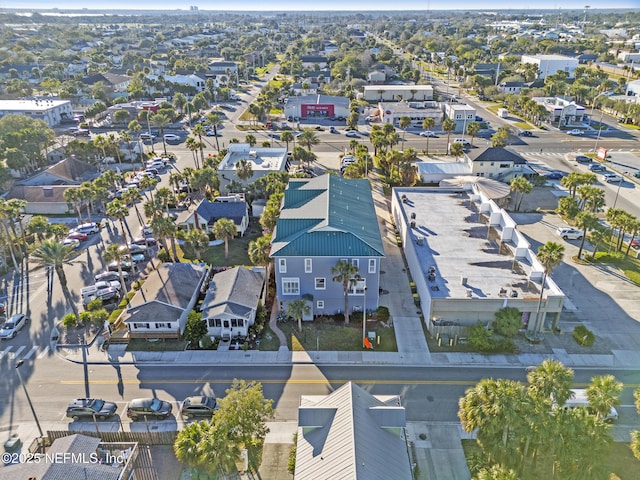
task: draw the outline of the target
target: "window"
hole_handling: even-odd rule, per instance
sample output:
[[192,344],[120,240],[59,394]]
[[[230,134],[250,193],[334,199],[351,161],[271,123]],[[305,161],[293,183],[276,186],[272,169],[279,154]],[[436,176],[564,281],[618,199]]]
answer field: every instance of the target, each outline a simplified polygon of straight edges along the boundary
[[456,120],[460,120],[464,118],[463,117],[461,114],[456,114],[455,117]]
[[509,168],[509,164],[507,163],[501,163],[500,165],[499,163],[499,168]]
[[278,261],[279,269],[279,273],[286,273],[287,271],[286,259],[282,258],[281,257]]
[[315,289],[318,290],[325,290],[326,288],[326,279],[323,277],[316,277],[315,280]]
[[312,259],[310,258],[306,258],[305,257],[304,262],[305,273],[312,273]]
[[352,259],[352,265],[359,269],[359,259]]
[[368,272],[369,273],[376,273],[376,259],[369,259]]
[[170,324],[168,323],[155,323],[155,328],[158,329],[166,328],[170,328]]
[[133,323],[134,328],[137,329],[148,329],[150,328],[150,324],[148,323]]
[[282,295],[299,295],[300,291],[300,287],[299,278],[282,278]]
[[217,318],[215,319],[208,319],[208,326],[213,328],[217,327],[221,327],[221,319]]
[[322,300],[318,300],[316,303],[316,308],[319,309],[324,309],[324,301]]
[[365,294],[366,286],[366,279],[361,279],[356,281],[350,285],[349,294],[356,295],[363,295]]
[[231,327],[244,327],[244,320],[242,319],[231,319]]

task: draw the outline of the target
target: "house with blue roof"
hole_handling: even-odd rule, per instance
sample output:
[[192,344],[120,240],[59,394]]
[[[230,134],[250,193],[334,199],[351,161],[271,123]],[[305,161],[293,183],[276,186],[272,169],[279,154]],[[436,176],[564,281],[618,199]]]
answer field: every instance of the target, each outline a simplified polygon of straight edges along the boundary
[[218,197],[213,201],[204,199],[194,208],[181,212],[176,220],[177,227],[187,230],[195,228],[201,229],[207,233],[211,233],[215,222],[221,218],[225,218],[233,221],[236,226],[237,230],[239,236],[243,236],[249,224],[249,217],[248,206],[243,195],[233,195],[231,196]]
[[359,268],[357,279],[350,288],[348,305],[352,312],[378,308],[380,277],[380,261],[385,255],[369,182],[365,179],[347,179],[333,175],[324,175],[316,178],[291,178],[285,191],[281,210],[272,239],[270,257],[274,259],[275,267],[276,293],[279,309],[286,311],[288,301],[304,298],[311,307],[308,321],[314,316],[344,313],[344,291],[341,283],[332,281],[332,269],[340,259],[348,261]]

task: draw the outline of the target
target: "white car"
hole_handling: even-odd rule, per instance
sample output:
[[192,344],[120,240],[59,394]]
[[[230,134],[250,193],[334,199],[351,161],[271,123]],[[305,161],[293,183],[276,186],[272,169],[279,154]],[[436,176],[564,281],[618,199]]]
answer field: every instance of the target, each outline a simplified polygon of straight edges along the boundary
[[470,146],[470,142],[468,139],[464,138],[455,138],[453,141],[453,143],[460,143],[464,146]]
[[93,223],[86,223],[78,225],[70,231],[75,232],[87,234],[94,234],[99,232],[99,228],[97,224]]
[[353,138],[359,138],[359,136],[358,132],[354,131],[347,131],[345,134],[346,137]]
[[436,137],[436,133],[430,130],[426,130],[419,133],[420,136],[427,137]]
[[164,136],[164,140],[167,142],[171,142],[178,143],[181,141],[181,137],[179,135],[173,134],[165,134]]
[[78,239],[72,238],[65,238],[63,242],[64,245],[67,246],[73,246],[74,250],[75,249],[79,248],[80,242]]
[[579,129],[573,129],[566,132],[570,135],[577,136],[582,136],[584,133],[584,131]]
[[0,339],[10,339],[15,337],[24,326],[28,323],[29,319],[27,316],[21,313],[19,313],[12,316],[4,322],[0,328]]
[[580,239],[584,236],[584,232],[581,230],[569,227],[559,227],[556,231],[557,234],[565,240],[576,240]]
[[623,181],[623,179],[621,176],[611,172],[609,172],[603,174],[603,179],[608,183],[618,183]]

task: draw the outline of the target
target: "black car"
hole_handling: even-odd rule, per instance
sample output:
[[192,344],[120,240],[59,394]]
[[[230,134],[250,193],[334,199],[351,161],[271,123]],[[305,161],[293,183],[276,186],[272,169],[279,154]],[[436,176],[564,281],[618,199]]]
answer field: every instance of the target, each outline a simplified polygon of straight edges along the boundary
[[117,409],[117,405],[113,402],[108,402],[101,399],[81,398],[71,401],[66,411],[66,416],[76,421],[82,418],[94,419],[94,417],[101,420],[104,420],[114,415]]
[[[122,271],[131,272],[133,269],[133,263],[128,261],[124,260],[120,261],[120,268]],[[112,272],[118,272],[118,263],[119,262],[116,261],[112,262],[107,265],[107,269]]]
[[135,399],[130,402],[127,409],[127,416],[134,421],[141,417],[154,417],[158,419],[165,419],[170,416],[172,409],[171,403],[155,398],[138,398],[140,399]]
[[591,158],[584,155],[578,155],[574,158],[577,163],[581,163],[586,164],[591,163]]
[[[95,280],[96,282],[103,281],[119,281],[120,279],[118,272],[106,271],[108,272],[103,272],[95,276]],[[127,272],[122,272],[124,280],[127,281],[129,276]]]
[[157,240],[153,237],[149,236],[145,237],[137,237],[133,239],[132,244],[139,245],[153,246],[157,244]]
[[518,133],[519,136],[530,137],[534,136],[533,135],[531,131],[527,130],[520,130]]
[[202,417],[211,418],[214,412],[218,407],[215,398],[206,396],[193,396],[187,398],[182,402],[181,409],[181,414],[187,418]]

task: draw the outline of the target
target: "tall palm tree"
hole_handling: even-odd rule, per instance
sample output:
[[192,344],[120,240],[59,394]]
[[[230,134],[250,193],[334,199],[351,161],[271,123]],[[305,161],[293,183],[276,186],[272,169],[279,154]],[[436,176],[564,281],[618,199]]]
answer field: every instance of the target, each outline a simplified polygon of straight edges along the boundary
[[311,152],[312,147],[321,142],[313,129],[304,128],[298,138],[298,144],[305,146],[308,151]]
[[511,180],[510,185],[511,190],[515,193],[514,204],[515,210],[519,212],[524,195],[531,193],[533,189],[533,184],[529,181],[523,176],[519,176]]
[[126,205],[122,201],[118,199],[114,199],[107,205],[106,214],[110,217],[119,221],[121,226],[122,233],[124,240],[125,245],[130,242],[127,239],[127,231],[130,238],[133,238],[127,222],[126,217],[129,213]]
[[71,307],[76,318],[76,322],[80,322],[79,314],[77,306],[72,297],[68,285],[67,279],[64,270],[64,265],[70,263],[71,259],[75,257],[76,253],[73,245],[66,245],[56,241],[46,240],[32,253],[32,257],[44,266],[53,267],[56,273],[66,300]]
[[332,281],[337,282],[342,284],[344,292],[344,306],[345,324],[349,324],[349,316],[348,295],[351,287],[355,285],[360,277],[358,276],[359,268],[346,260],[339,260],[331,269],[332,277]]
[[460,142],[455,142],[450,146],[450,150],[449,154],[455,157],[456,161],[457,163],[459,158],[460,157],[464,155],[464,147],[462,143]]
[[79,187],[72,186],[72,187],[66,189],[63,193],[63,197],[67,203],[71,204],[78,215],[79,223],[82,223],[81,208],[81,203],[80,192]]
[[237,177],[244,182],[248,181],[253,175],[253,171],[252,164],[249,160],[245,159],[241,159],[235,165]]
[[269,279],[269,273],[270,259],[269,255],[271,247],[271,235],[264,235],[252,241],[248,244],[248,254],[249,258],[254,265],[264,265],[266,272],[266,278]]
[[179,262],[175,239],[177,232],[177,228],[172,219],[161,216],[157,216],[151,220],[150,226],[154,234],[162,244],[166,252],[169,253],[166,241],[168,238],[171,244],[172,262]]
[[583,251],[585,241],[589,230],[596,228],[599,224],[599,220],[593,213],[589,212],[582,211],[577,214],[575,218],[575,222],[577,227],[583,230],[583,236],[582,236],[578,254],[578,259],[580,259]]
[[183,235],[183,239],[186,247],[192,249],[194,253],[195,260],[202,260],[202,256],[204,251],[209,247],[209,236],[205,232],[198,228],[193,228],[187,232]]
[[623,384],[617,380],[613,375],[605,375],[593,377],[591,383],[587,388],[586,392],[589,404],[596,412],[599,418],[604,419],[609,413],[612,407],[620,406],[620,395],[623,388]]
[[134,162],[134,156],[132,148],[131,143],[133,139],[131,135],[128,131],[123,130],[119,134],[120,140],[126,143],[128,153],[129,153],[130,162],[133,164]]
[[245,135],[244,142],[250,145],[250,147],[256,146],[257,140],[255,136],[255,135],[249,133]]
[[540,247],[537,253],[537,257],[543,267],[543,277],[542,277],[540,294],[534,319],[534,325],[533,334],[536,338],[538,336],[542,327],[542,318],[540,318],[540,310],[547,278],[558,265],[562,262],[565,249],[562,245],[550,241]]
[[597,212],[604,207],[606,203],[605,198],[605,192],[603,189],[590,185],[581,185],[577,190],[577,194],[579,201],[579,205],[581,209],[593,213]]
[[466,128],[466,132],[471,138],[471,145],[473,145],[473,141],[481,129],[481,127],[480,123],[473,121],[468,124]]
[[411,118],[407,116],[402,116],[399,120],[399,127],[403,130],[402,143],[402,148],[404,151],[404,144],[405,140],[406,130],[411,124]]
[[281,137],[280,136],[281,141],[285,142],[287,150],[289,150],[289,143],[291,142],[295,142],[295,138],[292,132],[287,130],[287,131],[282,132]]
[[237,229],[235,224],[232,220],[225,218],[221,218],[215,222],[212,229],[215,237],[218,240],[224,240],[225,248],[225,259],[229,258],[228,257],[228,243],[229,239],[234,238],[237,233]]
[[164,154],[167,155],[166,142],[164,136],[164,131],[165,127],[169,125],[172,121],[165,114],[159,113],[150,117],[149,121],[151,125],[158,128],[163,144]]
[[528,372],[527,376],[528,384],[527,388],[530,396],[536,400],[550,406],[551,403],[554,399],[559,405],[563,405],[569,398],[571,394],[571,386],[573,385],[574,373],[572,369],[553,359],[545,359],[535,370]]
[[195,168],[198,169],[199,165],[198,156],[196,152],[198,151],[202,142],[198,142],[196,138],[192,137],[188,137],[185,141],[185,145],[188,150],[192,152],[192,156],[193,156]]
[[299,331],[302,332],[302,318],[310,313],[310,307],[306,300],[302,299],[295,299],[287,303],[287,315],[292,318],[297,320],[298,326]]
[[221,123],[221,118],[219,114],[211,112],[206,117],[206,125],[209,125],[213,131],[216,144],[216,149],[219,153],[220,150],[218,136],[218,128]]
[[126,284],[125,284],[123,272],[121,262],[131,253],[122,249],[120,245],[116,244],[111,244],[106,247],[102,254],[103,259],[107,264],[112,262],[116,262],[118,266],[118,272],[121,289],[123,296],[127,291]]
[[138,208],[137,204],[142,198],[140,190],[136,188],[127,188],[122,194],[122,199],[127,206],[132,205],[134,209],[141,226],[145,223],[143,218]]
[[454,131],[456,127],[456,123],[452,120],[448,118],[443,121],[442,127],[443,131],[447,133],[447,154],[449,154],[450,142],[450,138],[451,132],[453,132]]
[[205,144],[202,137],[206,136],[206,130],[203,125],[199,123],[192,129],[192,133],[198,140],[197,145],[199,149],[201,158],[201,165],[204,164],[204,150]]
[[[429,117],[425,117],[423,121],[422,126],[424,130],[429,131],[434,127],[435,123],[435,122],[434,118]],[[427,134],[426,141],[427,139],[426,154],[429,155],[429,137]]]
[[32,217],[28,224],[26,228],[28,233],[35,234],[41,243],[44,239],[45,235],[49,235],[50,228],[51,226],[46,217],[38,215]]

